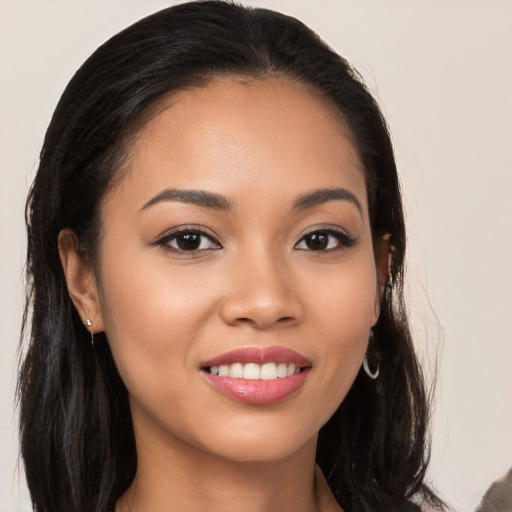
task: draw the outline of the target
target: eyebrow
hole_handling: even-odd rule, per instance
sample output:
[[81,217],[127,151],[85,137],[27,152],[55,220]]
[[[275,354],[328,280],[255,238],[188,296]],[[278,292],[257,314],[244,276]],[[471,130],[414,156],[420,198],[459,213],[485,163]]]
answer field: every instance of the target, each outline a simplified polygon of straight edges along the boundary
[[362,208],[360,203],[356,196],[351,192],[342,188],[327,188],[325,189],[321,189],[299,196],[295,201],[293,205],[293,209],[298,210],[303,210],[311,208],[332,200],[339,200],[346,201],[353,204],[362,216]]
[[175,201],[197,205],[197,206],[211,208],[219,210],[231,210],[233,205],[227,198],[221,195],[210,192],[199,190],[184,190],[172,188],[168,188],[158,194],[143,205],[140,210],[141,211],[145,210],[156,204],[166,201]]
[[[227,198],[219,194],[201,190],[186,190],[171,188],[164,190],[145,203],[139,211],[145,210],[156,204],[166,201],[175,201],[185,203],[193,204],[197,206],[228,211],[233,209],[233,203]],[[341,200],[354,204],[362,216],[362,208],[360,203],[353,193],[343,188],[328,188],[317,190],[301,195],[293,202],[293,210],[305,210],[319,205],[332,200]]]

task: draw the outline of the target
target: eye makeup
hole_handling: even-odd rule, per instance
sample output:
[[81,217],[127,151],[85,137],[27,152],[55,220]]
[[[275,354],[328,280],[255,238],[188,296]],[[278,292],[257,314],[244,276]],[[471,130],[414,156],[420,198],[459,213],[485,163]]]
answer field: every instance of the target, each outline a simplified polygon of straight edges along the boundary
[[327,226],[323,227],[316,227],[307,231],[307,233],[303,235],[299,241],[295,246],[296,249],[301,250],[308,250],[316,252],[322,252],[347,249],[355,245],[357,241],[355,238],[348,235],[346,231],[339,227],[335,226]]
[[171,229],[161,236],[154,242],[148,244],[153,247],[161,247],[166,250],[178,253],[191,254],[208,250],[217,250],[223,248],[215,236],[208,230],[201,226],[189,225],[183,225]]
[[[160,247],[173,252],[185,254],[193,254],[205,251],[218,250],[223,248],[217,237],[208,230],[201,226],[193,225],[182,225],[167,232],[149,245],[153,247]],[[351,236],[343,229],[338,226],[316,226],[308,230],[299,240],[294,246],[295,250],[317,252],[317,253],[337,251],[347,249],[353,246],[357,243],[357,239]]]

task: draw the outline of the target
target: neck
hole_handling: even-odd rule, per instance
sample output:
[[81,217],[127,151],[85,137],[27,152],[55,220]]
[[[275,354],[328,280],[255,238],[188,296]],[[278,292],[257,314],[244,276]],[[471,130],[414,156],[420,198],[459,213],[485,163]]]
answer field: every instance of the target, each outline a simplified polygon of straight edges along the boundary
[[172,443],[153,443],[148,446],[137,445],[138,459],[138,469],[133,483],[117,504],[116,512],[160,512],[208,510],[223,512],[242,510],[249,512],[266,512],[271,509],[283,512],[312,512],[318,510],[318,501],[315,491],[315,462],[316,438],[312,438],[295,453],[275,461],[232,461],[210,454],[179,441]]

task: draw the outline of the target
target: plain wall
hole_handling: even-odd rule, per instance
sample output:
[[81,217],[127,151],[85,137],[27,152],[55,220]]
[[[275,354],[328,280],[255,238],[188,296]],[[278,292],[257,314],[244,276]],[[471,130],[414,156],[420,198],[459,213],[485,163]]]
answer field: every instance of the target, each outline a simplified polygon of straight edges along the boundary
[[[273,8],[299,17],[356,66],[378,98],[392,130],[405,197],[410,247],[408,262],[408,303],[420,353],[432,371],[438,356],[438,376],[430,478],[441,493],[458,511],[472,511],[489,484],[512,466],[512,239],[511,235],[512,151],[512,2],[505,0],[473,1],[433,1],[263,0],[245,3]],[[51,113],[67,81],[88,55],[108,37],[139,18],[171,3],[154,0],[92,1],[0,0],[0,264],[2,271],[0,298],[1,358],[0,363],[0,512],[30,510],[25,484],[16,469],[17,454],[16,419],[13,403],[17,343],[23,303],[22,275],[25,240],[23,217],[24,199],[37,164],[38,153]]]

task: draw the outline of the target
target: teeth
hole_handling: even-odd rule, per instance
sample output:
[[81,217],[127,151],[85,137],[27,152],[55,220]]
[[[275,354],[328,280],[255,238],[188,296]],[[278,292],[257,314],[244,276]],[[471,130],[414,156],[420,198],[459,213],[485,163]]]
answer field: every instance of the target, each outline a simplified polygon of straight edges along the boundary
[[278,376],[277,367],[275,363],[270,363],[262,365],[260,373],[260,379],[265,380],[270,380],[277,379]]
[[228,365],[213,366],[209,368],[209,372],[222,377],[241,378],[248,380],[273,380],[280,378],[288,377],[300,373],[301,368],[292,363],[276,363],[272,362],[261,365],[254,363],[248,363],[244,365],[240,363],[236,363]]
[[229,368],[229,377],[238,378],[243,378],[244,376],[244,369],[243,365],[239,363],[234,363],[236,364],[232,364]]
[[287,375],[287,369],[288,365],[285,363],[280,363],[277,367],[277,376],[280,378],[286,377]]
[[243,373],[243,378],[249,380],[258,380],[260,377],[260,369],[259,365],[253,363],[249,363],[244,366]]

